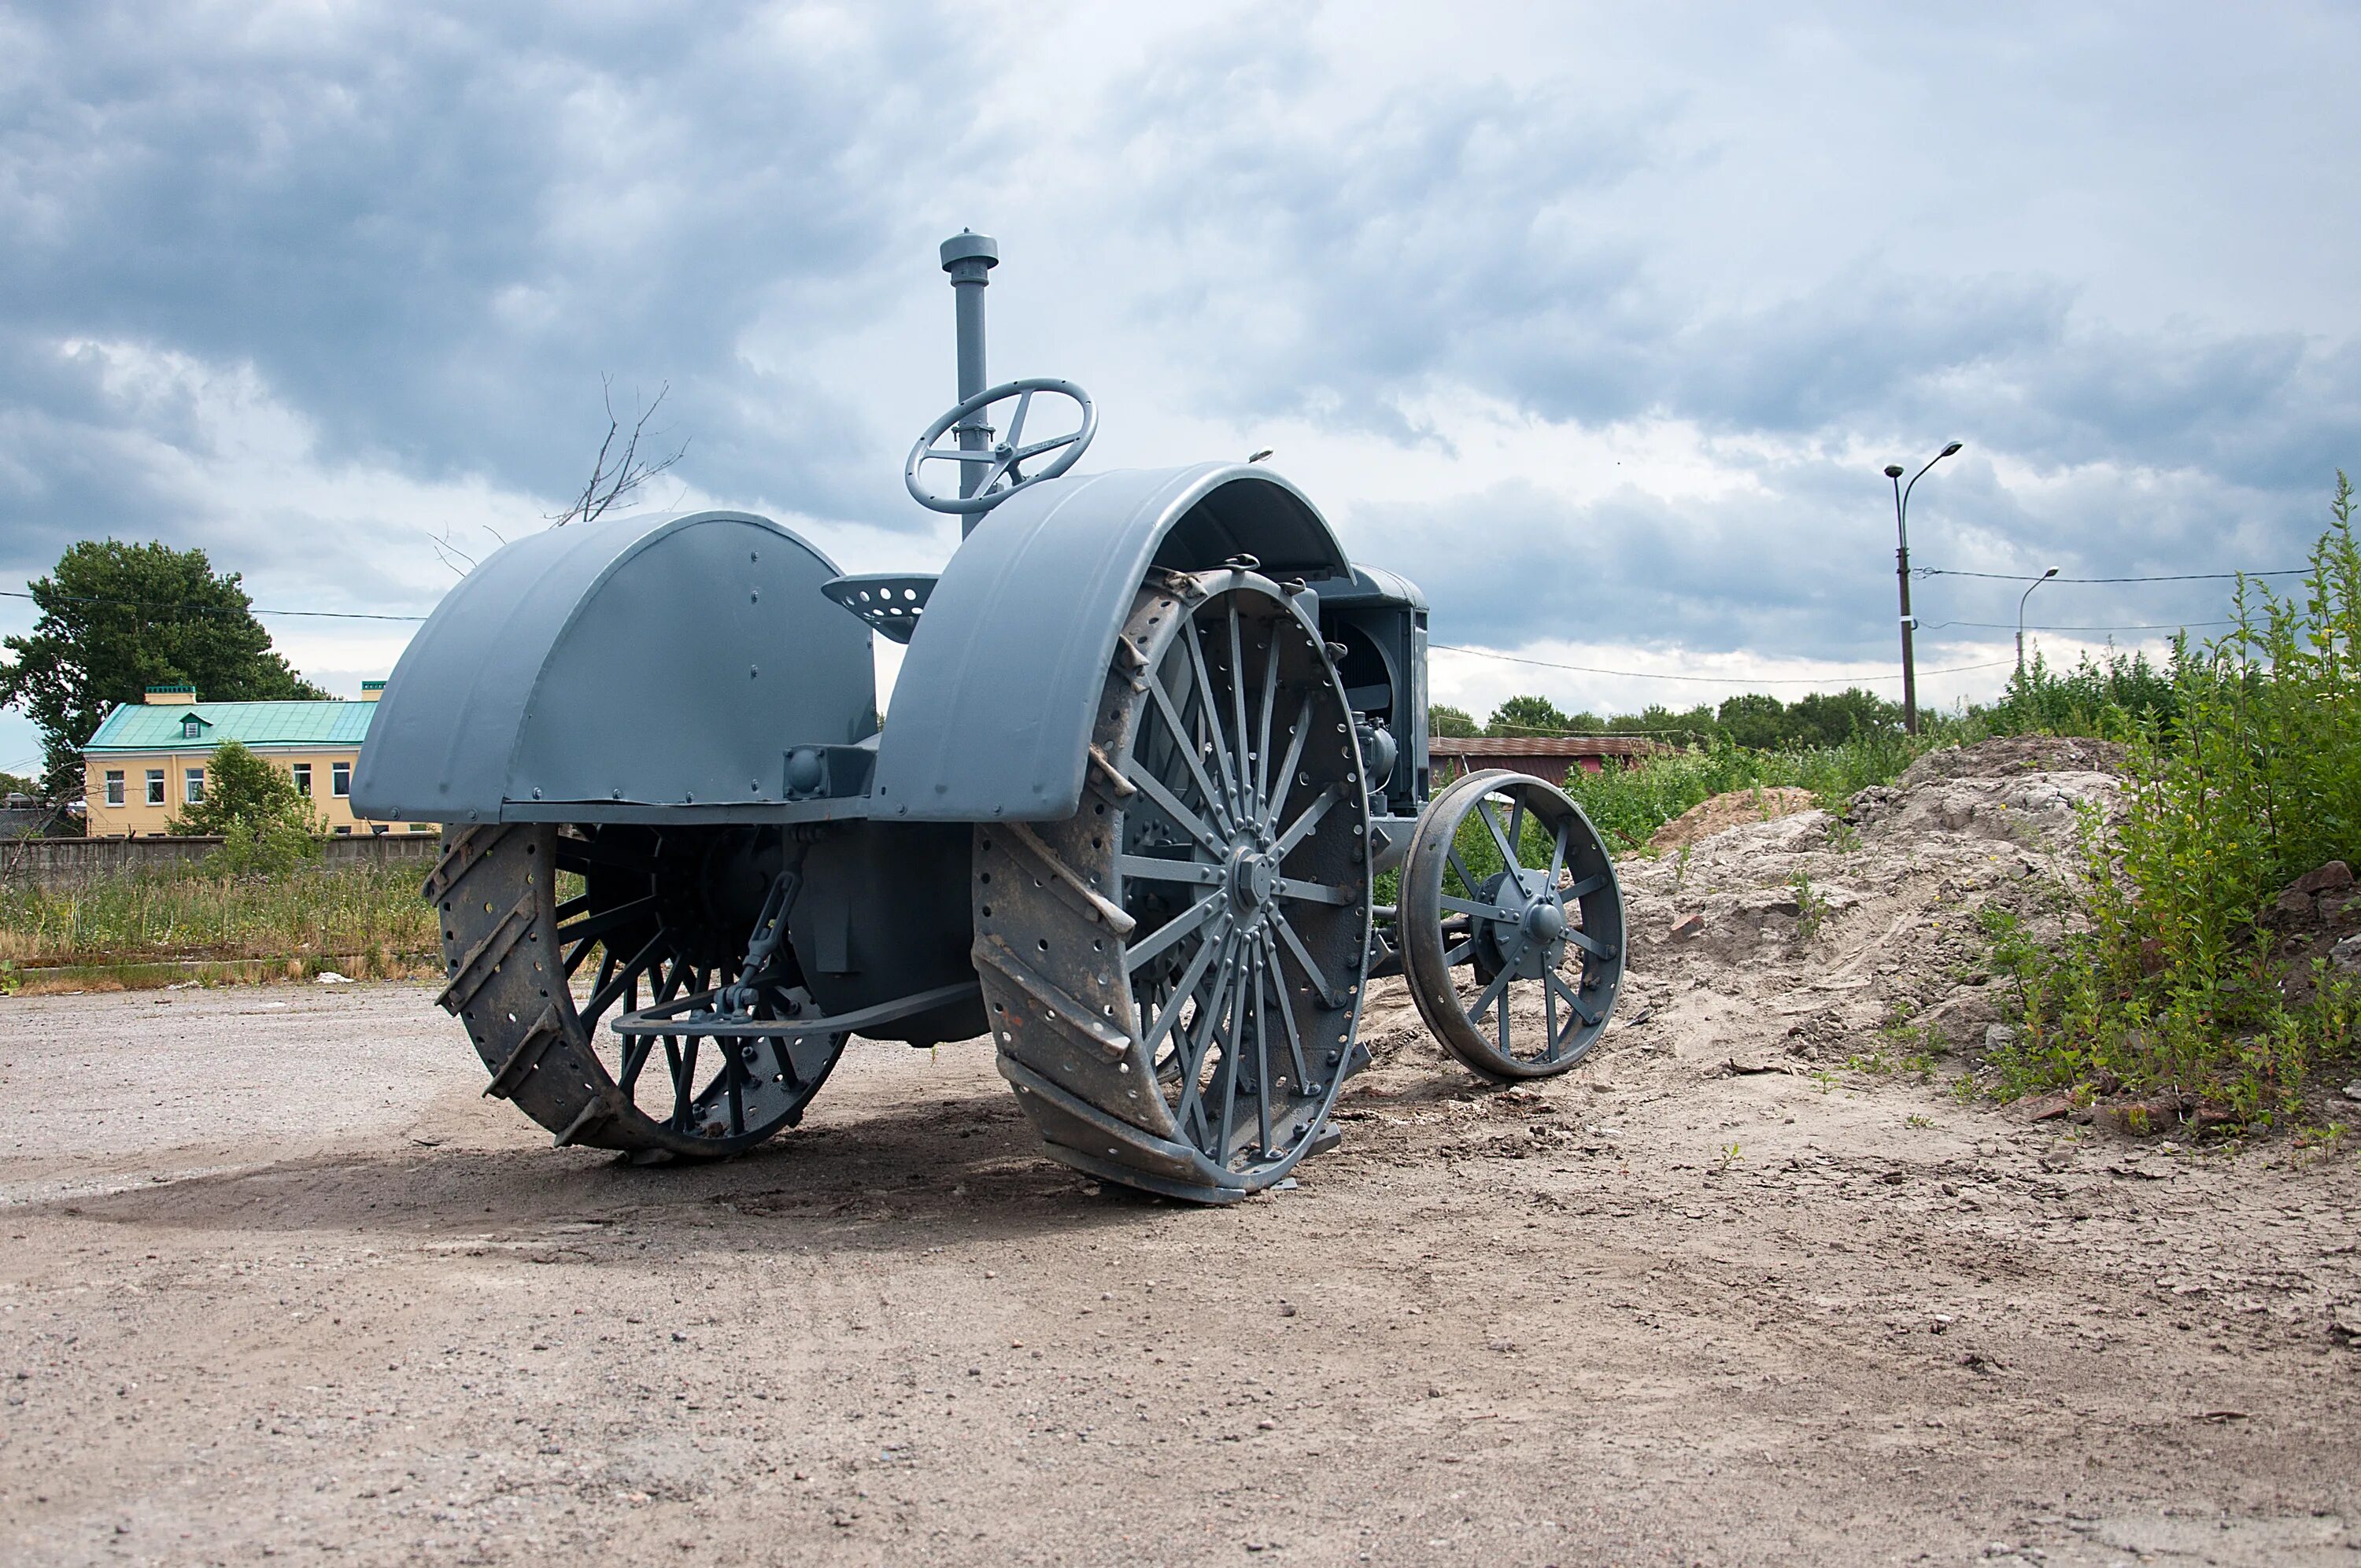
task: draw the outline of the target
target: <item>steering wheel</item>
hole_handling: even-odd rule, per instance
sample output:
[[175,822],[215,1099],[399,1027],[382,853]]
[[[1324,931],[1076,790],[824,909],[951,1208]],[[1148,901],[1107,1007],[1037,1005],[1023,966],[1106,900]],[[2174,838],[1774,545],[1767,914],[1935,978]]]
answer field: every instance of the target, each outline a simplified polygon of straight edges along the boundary
[[[987,389],[961,401],[934,421],[913,446],[906,464],[906,488],[920,505],[941,512],[961,514],[984,512],[1024,488],[1068,472],[1084,453],[1095,433],[1095,408],[1088,394],[1076,384],[1059,378],[1038,378],[1009,381]],[[1080,408],[1081,426],[1070,433],[1027,444],[1023,434],[1032,398],[1041,391],[1069,398]],[[936,446],[935,443],[956,427],[981,430],[988,438],[994,433],[989,422],[965,423],[983,411],[1014,397],[1017,402],[1005,439],[976,449]],[[983,466],[983,476],[971,495],[938,497],[921,487],[919,467],[929,461]],[[1053,451],[1058,455],[1038,472],[1026,474],[1022,465]]]

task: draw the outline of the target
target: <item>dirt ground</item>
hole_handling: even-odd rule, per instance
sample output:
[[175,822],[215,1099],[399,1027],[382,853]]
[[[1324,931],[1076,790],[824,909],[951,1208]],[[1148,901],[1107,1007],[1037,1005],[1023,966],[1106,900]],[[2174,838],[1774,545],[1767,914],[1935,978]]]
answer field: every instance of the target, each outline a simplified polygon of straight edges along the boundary
[[1038,1156],[983,1043],[932,1052],[857,1042],[803,1127],[731,1165],[645,1169],[566,1148],[488,1100],[467,1043],[417,986],[294,986],[0,1000],[0,1561],[32,1563],[443,1562],[2361,1564],[2361,1174],[2348,1141],[2229,1151],[1964,1103],[1932,1077],[1853,1069],[1902,1013],[1936,1036],[1979,1037],[1988,1003],[1960,959],[1973,904],[2037,884],[2069,802],[2109,788],[2100,769],[1912,780],[1839,828],[1817,812],[1743,826],[1625,872],[1635,920],[1634,979],[1619,1025],[1580,1071],[1535,1090],[1486,1090],[1424,1040],[1396,986],[1377,989],[1365,1027],[1378,1061],[1347,1089],[1342,1149],[1304,1165],[1296,1189],[1211,1212],[1099,1189]]

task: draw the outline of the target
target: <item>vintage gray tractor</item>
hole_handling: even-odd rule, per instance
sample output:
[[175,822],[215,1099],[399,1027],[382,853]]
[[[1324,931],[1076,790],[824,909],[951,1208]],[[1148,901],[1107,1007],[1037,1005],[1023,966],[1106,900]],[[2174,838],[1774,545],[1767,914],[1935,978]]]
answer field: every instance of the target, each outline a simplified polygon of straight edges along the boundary
[[[362,815],[445,823],[445,848],[423,891],[440,913],[452,1010],[505,1097],[566,1144],[654,1159],[733,1155],[798,1122],[851,1036],[926,1045],[984,1036],[1052,1156],[1099,1177],[1184,1200],[1223,1202],[1266,1188],[1337,1138],[1328,1116],[1345,1078],[1367,1059],[1355,1036],[1370,980],[1399,969],[1429,1026],[1460,1061],[1499,1080],[1562,1073],[1597,1040],[1616,1002],[1625,948],[1620,892],[1602,842],[1571,798],[1546,780],[1487,771],[1429,791],[1425,602],[1407,580],[1350,561],[1312,501],[1268,467],[1237,463],[1079,474],[1097,414],[1079,386],[1049,378],[986,385],[983,303],[994,242],[965,232],[941,247],[956,301],[959,400],[918,439],[904,477],[920,504],[964,517],[966,535],[942,573],[847,576],[788,528],[740,510],[605,518],[517,539],[452,589],[411,644],[384,690],[352,789]],[[877,720],[872,638],[907,643],[887,718]],[[1077,417],[1045,435],[1040,411],[1056,404]]]

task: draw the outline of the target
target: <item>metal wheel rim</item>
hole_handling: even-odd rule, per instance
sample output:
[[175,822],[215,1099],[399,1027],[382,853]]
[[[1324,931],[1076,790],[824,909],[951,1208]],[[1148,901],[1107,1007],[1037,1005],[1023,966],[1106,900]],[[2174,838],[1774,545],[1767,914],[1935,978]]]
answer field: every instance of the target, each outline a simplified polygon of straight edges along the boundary
[[[1430,1029],[1460,1061],[1482,1074],[1504,1080],[1549,1077],[1570,1069],[1596,1044],[1610,1019],[1623,974],[1624,917],[1620,884],[1600,838],[1576,803],[1555,786],[1528,775],[1495,769],[1459,780],[1437,796],[1420,818],[1404,864],[1399,916],[1404,968],[1414,1001]],[[1520,1029],[1518,1002],[1528,996],[1539,1001],[1540,1029]],[[1488,843],[1488,860],[1471,852]]]
[[[1134,605],[1098,716],[1092,788],[1071,823],[978,829],[977,952],[1005,1067],[1059,1158],[1127,1184],[1204,1201],[1237,1197],[1280,1180],[1312,1146],[1348,1069],[1368,959],[1367,805],[1345,696],[1319,637],[1276,583],[1242,569],[1200,575],[1156,574]],[[1057,963],[1060,938],[1036,930],[1071,931],[1081,971],[1055,977],[1100,1029],[1110,1062],[1091,1063],[1012,965]],[[1052,892],[1064,877],[1091,898]]]
[[[682,939],[676,887],[658,885],[661,835],[652,828],[487,825],[453,837],[427,890],[443,918],[446,970],[453,978],[444,1003],[462,1019],[494,1080],[486,1093],[511,1100],[565,1143],[704,1159],[740,1154],[796,1122],[836,1063],[844,1037],[808,1038],[781,1051],[771,1042],[726,1043],[694,1035],[646,1037],[643,1047],[601,1028],[608,1016],[736,979],[738,960],[718,958],[724,938],[717,931]],[[584,873],[588,888],[561,903],[556,896],[558,872]],[[506,943],[487,970],[487,942]],[[766,1009],[786,1004],[785,994],[763,999]]]

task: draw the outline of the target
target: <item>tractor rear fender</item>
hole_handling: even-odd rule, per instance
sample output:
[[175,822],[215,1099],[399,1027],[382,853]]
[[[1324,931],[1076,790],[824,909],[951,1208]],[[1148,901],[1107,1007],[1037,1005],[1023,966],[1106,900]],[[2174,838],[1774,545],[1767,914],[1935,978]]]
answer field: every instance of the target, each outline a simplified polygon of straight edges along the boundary
[[720,510],[607,519],[527,534],[495,552],[449,592],[406,650],[383,691],[355,773],[352,806],[366,818],[450,822],[573,819],[586,804],[601,818],[664,821],[778,806],[786,748],[861,742],[875,730],[873,669],[869,630],[819,593],[837,567],[790,531],[753,514]]
[[1178,469],[1117,471],[1051,480],[1027,488],[992,510],[957,552],[932,591],[900,668],[879,752],[871,809],[877,817],[921,820],[1062,819],[1079,808],[1093,717],[1118,635],[1149,566],[1205,571],[1244,553],[1255,556],[1266,576],[1315,580],[1350,577],[1351,566],[1327,522],[1300,490],[1266,468],[1209,463]]

